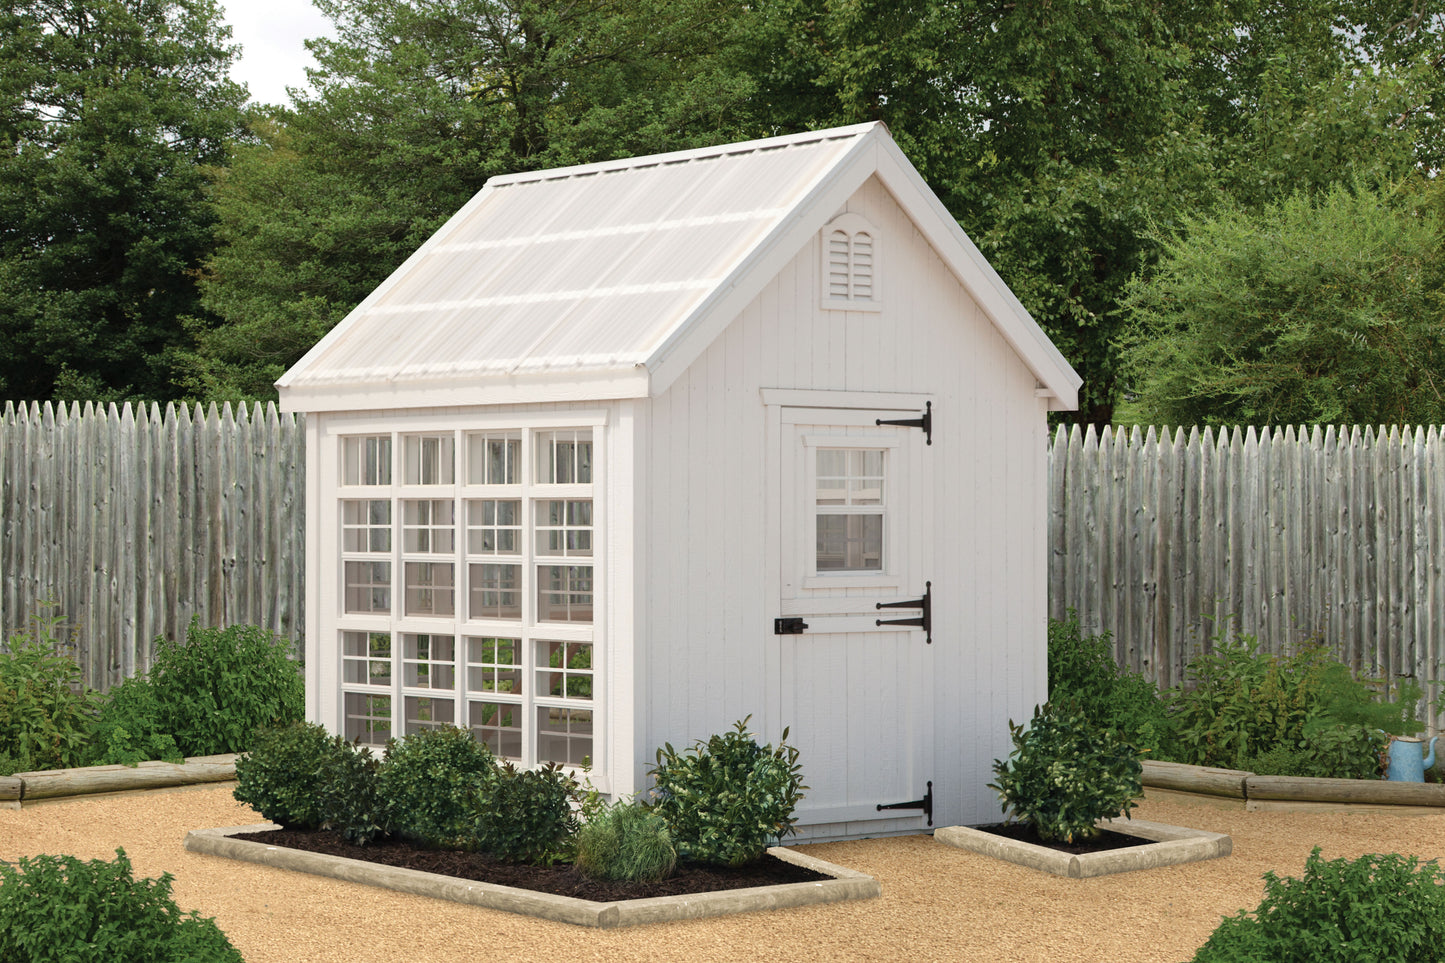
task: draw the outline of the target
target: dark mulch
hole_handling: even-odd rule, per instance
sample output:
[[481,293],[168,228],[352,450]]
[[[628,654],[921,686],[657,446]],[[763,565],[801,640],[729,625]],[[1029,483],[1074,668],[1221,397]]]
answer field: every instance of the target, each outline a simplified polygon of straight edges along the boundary
[[980,831],[1074,855],[1080,855],[1151,844],[1156,841],[1103,829],[1095,838],[1069,843],[1041,839],[1033,825],[1028,823],[1005,824],[1001,823],[973,827]]
[[657,883],[632,883],[592,880],[569,865],[544,866],[510,863],[482,853],[422,849],[396,838],[385,838],[362,847],[346,842],[337,832],[281,830],[236,834],[233,838],[356,859],[370,862],[600,902],[677,895],[686,895],[751,887],[824,880],[833,878],[767,855],[752,864],[735,869],[680,862],[672,876]]

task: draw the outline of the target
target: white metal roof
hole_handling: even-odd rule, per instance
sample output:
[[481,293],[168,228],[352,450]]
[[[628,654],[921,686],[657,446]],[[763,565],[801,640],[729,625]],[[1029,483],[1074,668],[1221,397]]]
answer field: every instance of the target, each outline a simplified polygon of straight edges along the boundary
[[923,217],[944,220],[929,239],[968,248],[943,255],[972,290],[982,281],[1003,299],[991,309],[987,296],[979,300],[1062,407],[1073,407],[1079,379],[909,165],[881,124],[866,124],[717,147],[492,178],[477,195],[278,381],[283,407],[293,410],[337,410],[399,406],[643,396],[661,392],[870,175],[881,176],[905,206],[924,205]]

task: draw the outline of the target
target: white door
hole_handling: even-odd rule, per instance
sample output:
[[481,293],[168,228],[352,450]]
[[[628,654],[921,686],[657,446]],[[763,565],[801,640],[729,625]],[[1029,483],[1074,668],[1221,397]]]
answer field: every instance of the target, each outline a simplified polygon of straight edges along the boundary
[[779,721],[790,728],[789,742],[799,748],[807,791],[799,810],[799,826],[852,825],[821,831],[821,835],[906,831],[930,826],[921,802],[929,792],[933,704],[929,631],[924,622],[923,600],[933,558],[928,451],[923,429],[875,424],[878,419],[907,419],[908,412],[846,409],[782,408],[779,430],[779,620],[774,626],[778,655]]

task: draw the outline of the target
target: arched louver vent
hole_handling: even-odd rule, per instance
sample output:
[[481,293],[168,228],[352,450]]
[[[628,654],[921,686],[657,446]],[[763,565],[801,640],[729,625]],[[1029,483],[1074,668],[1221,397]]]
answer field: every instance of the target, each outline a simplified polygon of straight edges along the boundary
[[823,263],[824,279],[823,306],[832,308],[865,309],[878,307],[877,246],[875,230],[858,214],[843,214],[824,228]]

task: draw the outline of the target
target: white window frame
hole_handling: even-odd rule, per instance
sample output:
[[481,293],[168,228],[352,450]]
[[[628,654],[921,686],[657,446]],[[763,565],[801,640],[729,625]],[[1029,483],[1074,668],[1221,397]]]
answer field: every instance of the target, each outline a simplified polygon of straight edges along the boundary
[[[401,420],[343,417],[327,425],[325,441],[336,469],[323,492],[323,506],[335,515],[335,533],[322,541],[337,568],[331,587],[334,594],[322,615],[322,631],[334,640],[334,663],[319,676],[334,683],[336,732],[345,732],[347,693],[389,696],[393,738],[405,735],[406,698],[452,699],[454,724],[466,728],[470,701],[514,705],[522,720],[522,766],[534,766],[546,761],[538,759],[538,709],[555,708],[591,711],[590,779],[605,793],[608,760],[606,622],[606,411],[581,411],[441,416],[414,427]],[[551,563],[592,566],[592,622],[546,622],[538,620],[538,569]],[[536,504],[554,499],[592,501],[591,556],[540,556],[536,551]],[[536,655],[540,641],[579,642],[591,645],[591,699],[538,695]],[[468,540],[468,503],[484,499],[512,499],[520,502],[520,543],[516,555],[470,555]],[[521,619],[471,617],[468,565],[475,563],[521,564]],[[543,434],[555,430],[591,432],[591,483],[545,484],[537,477],[536,441]],[[469,691],[469,637],[516,638],[521,652],[521,692]],[[405,686],[405,634],[451,635],[455,654],[455,685],[449,690]],[[342,553],[342,501],[388,499],[393,510],[390,553]],[[471,484],[468,475],[467,435],[516,432],[522,441],[516,485]],[[405,565],[410,560],[453,564],[454,603],[452,616],[405,615]],[[454,535],[451,554],[405,552],[405,502],[414,500],[449,500],[453,503]],[[390,685],[380,686],[345,682],[342,631],[390,633],[392,666]],[[402,474],[406,435],[452,435],[455,468],[453,484],[407,485]],[[344,562],[350,560],[387,561],[391,564],[391,611],[383,613],[344,613]],[[384,435],[391,436],[391,485],[343,485],[340,465],[345,437]],[[578,766],[563,765],[580,775]]]

